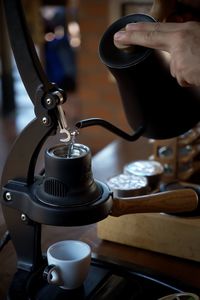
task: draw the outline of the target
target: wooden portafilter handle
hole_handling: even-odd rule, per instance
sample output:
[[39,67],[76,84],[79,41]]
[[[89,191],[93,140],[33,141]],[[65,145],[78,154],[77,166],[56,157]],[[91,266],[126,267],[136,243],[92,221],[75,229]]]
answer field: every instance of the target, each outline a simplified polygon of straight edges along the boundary
[[198,205],[198,196],[196,192],[192,189],[184,189],[169,191],[146,195],[134,197],[126,198],[113,198],[113,206],[110,215],[117,217],[123,215],[127,214],[144,213],[154,213],[158,212],[169,213],[175,213],[190,212],[196,210]]

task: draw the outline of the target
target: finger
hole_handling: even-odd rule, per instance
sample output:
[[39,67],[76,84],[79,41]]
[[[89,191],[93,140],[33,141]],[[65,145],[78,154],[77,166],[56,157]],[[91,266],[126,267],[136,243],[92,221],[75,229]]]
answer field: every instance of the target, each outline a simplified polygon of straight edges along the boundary
[[177,75],[176,80],[177,78],[177,81],[181,87],[191,87],[192,85],[184,79],[181,75]]
[[183,28],[183,24],[179,23],[165,23],[157,22],[153,23],[149,22],[140,22],[136,23],[130,23],[125,26],[126,31],[133,31],[131,30],[138,31],[152,31],[169,32],[173,32]]
[[[117,48],[122,49],[126,49],[129,44],[120,43],[120,39],[116,38],[115,37],[114,35],[114,44]],[[124,33],[126,31],[122,30],[120,31],[115,35],[118,36],[116,35],[120,36],[119,35]]]
[[177,81],[180,86],[185,87],[189,87],[191,86],[190,82],[186,79],[186,75],[185,72],[181,71],[180,68],[177,63],[177,60],[173,59],[171,59],[170,62],[170,72],[173,77],[176,78]]
[[176,77],[175,72],[174,60],[171,60],[170,63],[170,72],[173,78],[174,77],[175,78]]
[[114,36],[114,43],[117,45],[138,45],[151,48],[162,50],[169,52],[170,47],[172,42],[171,41],[171,33],[166,32],[154,31],[120,31],[122,32],[117,32]]

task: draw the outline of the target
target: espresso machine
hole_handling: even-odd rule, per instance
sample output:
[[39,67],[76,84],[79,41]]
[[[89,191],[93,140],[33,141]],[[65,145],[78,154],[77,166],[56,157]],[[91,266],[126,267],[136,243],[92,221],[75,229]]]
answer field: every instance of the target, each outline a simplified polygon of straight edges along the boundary
[[[26,126],[15,142],[9,154],[5,164],[1,180],[1,203],[6,224],[17,255],[17,271],[13,278],[8,294],[8,300],[49,299],[97,299],[97,294],[94,293],[102,280],[115,268],[102,262],[93,260],[91,274],[84,287],[75,291],[64,291],[47,284],[43,278],[43,271],[46,264],[46,258],[41,249],[41,230],[42,224],[57,226],[78,226],[95,223],[110,215],[116,216],[141,212],[192,213],[198,209],[198,192],[192,187],[185,187],[142,195],[126,199],[114,196],[112,190],[105,184],[94,179],[91,170],[91,153],[89,148],[85,145],[74,143],[75,133],[85,127],[98,125],[129,141],[135,141],[142,136],[157,139],[164,139],[176,136],[192,128],[199,120],[199,107],[198,94],[192,90],[183,91],[170,76],[167,72],[165,66],[161,64],[161,57],[149,49],[139,48],[134,54],[130,52],[122,52],[113,45],[112,38],[113,34],[129,22],[138,22],[142,20],[156,22],[150,16],[138,14],[122,18],[111,26],[102,37],[99,49],[100,56],[116,79],[120,90],[127,118],[134,131],[132,135],[128,134],[107,121],[95,118],[78,121],[73,132],[69,129],[62,105],[67,99],[65,93],[56,84],[49,82],[43,70],[35,50],[33,42],[28,31],[22,6],[20,0],[4,0],[4,6],[11,44],[19,72],[25,87],[34,106],[36,118]],[[159,115],[156,111],[161,97],[152,87],[161,77],[164,83],[168,82],[167,91],[171,89],[175,92],[174,97],[180,97],[184,108],[180,116],[179,107],[174,106],[174,98],[169,102],[170,96],[165,92],[163,115]],[[40,151],[49,137],[60,133],[62,137],[59,144],[46,149],[44,157],[45,169],[36,174],[36,164]],[[153,77],[151,73],[153,65],[159,66],[155,74],[162,72],[162,76]],[[141,90],[146,91],[139,85],[145,80],[149,96],[141,94]],[[179,290],[171,287],[165,293]],[[191,100],[189,109],[186,103],[189,96]],[[133,99],[141,98],[139,102],[132,103]],[[95,275],[95,284],[91,279]],[[140,277],[145,283],[146,277]],[[134,81],[136,89],[132,87]],[[155,96],[150,97],[151,93]]]

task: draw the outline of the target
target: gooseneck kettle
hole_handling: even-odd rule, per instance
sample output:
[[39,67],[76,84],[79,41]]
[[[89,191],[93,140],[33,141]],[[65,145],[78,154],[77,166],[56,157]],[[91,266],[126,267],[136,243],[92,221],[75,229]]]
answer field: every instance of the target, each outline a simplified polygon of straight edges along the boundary
[[99,47],[99,54],[102,61],[105,64],[116,80],[118,86],[126,116],[130,126],[135,130],[141,126],[145,128],[143,135],[149,138],[158,139],[166,139],[175,137],[184,133],[196,125],[200,119],[200,89],[191,87],[181,87],[176,80],[170,73],[169,64],[169,57],[165,52],[138,46],[134,46],[133,51],[127,51],[116,47],[113,41],[113,37],[116,32],[123,29],[128,23],[147,22],[157,22],[154,18],[145,14],[133,14],[121,18],[110,25],[103,35]]

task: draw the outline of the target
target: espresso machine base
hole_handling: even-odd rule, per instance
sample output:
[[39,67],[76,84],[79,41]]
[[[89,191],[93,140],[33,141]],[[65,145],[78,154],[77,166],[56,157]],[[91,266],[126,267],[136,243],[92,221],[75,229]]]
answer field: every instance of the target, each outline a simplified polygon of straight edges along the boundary
[[[83,300],[94,300],[103,299],[107,300],[118,299],[131,299],[140,300],[144,299],[155,300],[170,294],[181,292],[188,291],[198,294],[200,290],[195,290],[180,283],[175,282],[161,276],[153,273],[149,270],[140,267],[136,265],[129,264],[119,261],[110,261],[109,259],[102,257],[93,257],[90,270],[87,278],[84,283],[84,285],[77,289],[73,290],[66,290],[46,283],[42,276],[44,268],[43,267],[34,274],[19,270],[15,275],[6,300],[56,300],[70,299]],[[46,261],[44,260],[44,266]]]

